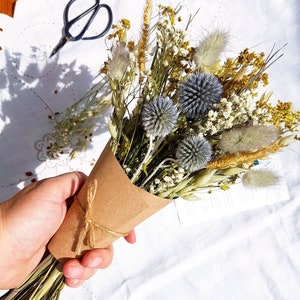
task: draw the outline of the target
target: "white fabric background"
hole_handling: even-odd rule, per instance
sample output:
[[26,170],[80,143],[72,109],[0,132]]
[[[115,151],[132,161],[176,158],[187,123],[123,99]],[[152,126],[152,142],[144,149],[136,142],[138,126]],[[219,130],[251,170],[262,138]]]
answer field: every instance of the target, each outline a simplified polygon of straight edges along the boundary
[[[115,244],[115,255],[113,263],[108,269],[99,271],[93,278],[77,289],[64,288],[61,299],[97,299],[112,300],[126,299],[135,300],[170,299],[237,300],[300,299],[300,178],[299,174],[300,148],[299,143],[286,148],[280,155],[284,169],[282,174],[287,180],[290,196],[290,200],[215,219],[184,227],[179,222],[175,205],[170,205],[136,228],[138,243],[131,245],[120,239]],[[59,39],[63,23],[62,14],[67,0],[18,0],[14,19],[0,14],[0,45],[2,49],[0,53],[0,201],[7,199],[33,179],[39,179],[76,169],[88,173],[91,169],[91,164],[99,155],[108,137],[105,125],[99,130],[87,152],[70,162],[65,155],[54,161],[45,159],[45,139],[53,127],[47,116],[52,112],[60,111],[77,99],[87,90],[106,56],[104,40],[84,41],[68,44],[52,59],[47,58]],[[226,55],[235,55],[246,46],[256,50],[268,52],[275,43],[278,48],[287,43],[283,57],[269,70],[271,83],[267,90],[274,90],[274,98],[294,102],[295,108],[300,109],[299,98],[300,93],[299,82],[300,76],[299,48],[300,44],[299,25],[300,3],[296,0],[227,0],[197,1],[187,0],[180,2],[184,5],[183,16],[193,12],[200,7],[200,11],[192,26],[191,39],[196,41],[198,36],[213,28],[229,29],[231,38]],[[115,24],[120,18],[130,18],[133,27],[132,35],[138,36],[144,1],[136,0],[113,1],[105,0],[113,8]],[[86,5],[92,1],[78,1],[77,5]],[[160,1],[164,4],[171,4],[175,1]],[[34,176],[28,177],[25,172],[32,172]]]

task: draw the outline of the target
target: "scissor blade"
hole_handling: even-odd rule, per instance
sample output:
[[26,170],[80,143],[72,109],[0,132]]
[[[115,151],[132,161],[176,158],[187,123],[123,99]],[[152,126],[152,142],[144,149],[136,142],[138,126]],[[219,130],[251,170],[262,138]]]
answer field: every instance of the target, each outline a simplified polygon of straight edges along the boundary
[[59,42],[57,45],[52,51],[49,57],[50,58],[56,54],[69,40],[68,38],[64,37],[63,37]]

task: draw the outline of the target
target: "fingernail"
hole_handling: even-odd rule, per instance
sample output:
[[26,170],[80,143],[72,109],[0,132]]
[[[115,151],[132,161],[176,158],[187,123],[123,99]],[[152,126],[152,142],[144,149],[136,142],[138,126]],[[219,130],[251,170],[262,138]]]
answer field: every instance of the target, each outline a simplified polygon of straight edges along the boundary
[[79,269],[75,267],[71,267],[73,268],[70,268],[68,273],[66,274],[67,276],[65,277],[72,278],[78,278],[81,274],[79,273],[81,273]]
[[94,257],[89,260],[88,265],[89,268],[99,268],[101,265],[103,260],[101,259],[103,258],[96,256],[98,257]]
[[80,280],[78,279],[72,279],[69,281],[69,285],[76,287],[77,286],[80,284]]

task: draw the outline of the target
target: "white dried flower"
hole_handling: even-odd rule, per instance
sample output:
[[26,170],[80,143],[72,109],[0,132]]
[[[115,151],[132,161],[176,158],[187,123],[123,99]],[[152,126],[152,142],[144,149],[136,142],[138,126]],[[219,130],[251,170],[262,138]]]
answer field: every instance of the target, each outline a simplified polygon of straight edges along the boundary
[[228,32],[217,30],[208,34],[200,43],[195,49],[194,58],[195,63],[197,68],[205,72],[210,72],[214,67],[214,65],[219,58],[221,53],[223,52],[227,44],[228,40]]
[[257,150],[268,146],[272,143],[277,139],[279,134],[278,130],[275,126],[269,125],[258,125],[256,126],[242,127],[238,128],[234,128],[223,133],[218,145],[224,151],[230,153],[242,152],[249,151],[257,151]]
[[155,184],[158,185],[160,184],[160,180],[156,178],[154,181]]
[[247,186],[248,187],[266,187],[278,184],[280,177],[275,173],[269,170],[249,170],[243,175],[242,180],[243,185]]
[[169,183],[173,182],[172,178],[169,176],[164,176],[163,179],[165,182]]
[[130,68],[130,58],[127,49],[121,44],[116,45],[112,50],[112,57],[110,61],[109,59],[108,66],[108,72],[107,74],[110,79],[114,81],[121,81],[124,76],[124,75]]

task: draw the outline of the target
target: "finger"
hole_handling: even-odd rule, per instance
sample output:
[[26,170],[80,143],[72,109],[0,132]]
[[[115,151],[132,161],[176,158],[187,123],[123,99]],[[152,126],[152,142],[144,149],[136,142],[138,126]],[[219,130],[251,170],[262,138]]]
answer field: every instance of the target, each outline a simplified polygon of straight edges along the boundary
[[136,235],[134,230],[135,229],[131,230],[127,236],[125,236],[125,240],[129,243],[134,244],[136,241]]
[[108,267],[111,263],[113,255],[113,247],[109,245],[109,247],[101,249],[94,249],[89,251],[82,257],[81,261],[78,259],[71,259],[65,263],[62,270],[65,277],[69,279],[73,279],[84,280],[88,279],[96,273],[97,269],[104,268]]
[[68,282],[75,284],[76,280],[79,281],[84,281],[88,279],[94,275],[98,269],[94,268],[87,268],[82,266],[81,262],[77,259],[72,259],[67,262],[64,265],[62,270],[65,277],[66,284]]
[[52,193],[57,194],[61,197],[61,198],[66,199],[74,195],[79,191],[87,177],[84,173],[80,172],[69,172],[71,173],[67,173],[54,177],[50,178],[44,181],[44,185],[49,185],[49,187],[44,187],[48,189],[46,190],[51,192],[50,185],[52,189]]
[[84,282],[84,280],[75,279],[65,278],[65,284],[70,287],[73,288],[75,288],[81,286]]
[[26,188],[21,192],[27,194],[31,192],[39,192],[39,195],[47,195],[47,198],[60,203],[63,202],[70,197],[74,195],[79,191],[87,177],[84,173],[80,172],[70,172],[64,174],[42,180],[32,184]]
[[83,267],[92,268],[102,268],[100,269],[106,268],[111,264],[113,257],[113,252],[114,254],[113,247],[111,246],[106,247],[108,248],[95,249],[88,251],[82,258],[81,263]]

